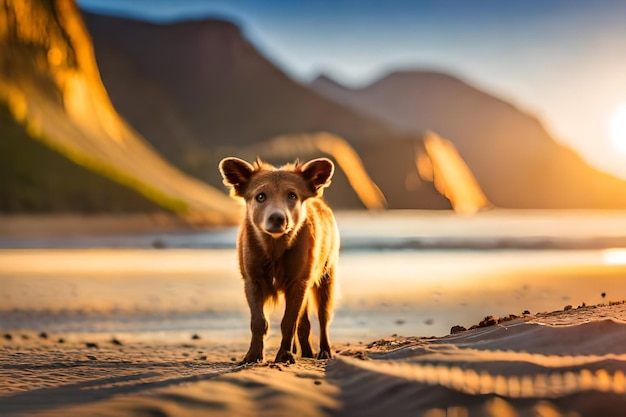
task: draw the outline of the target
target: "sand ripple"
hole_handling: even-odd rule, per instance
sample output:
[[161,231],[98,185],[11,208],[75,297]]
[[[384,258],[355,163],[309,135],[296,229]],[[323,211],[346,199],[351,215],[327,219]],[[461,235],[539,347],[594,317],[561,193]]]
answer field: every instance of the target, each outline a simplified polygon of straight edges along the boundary
[[340,387],[340,397],[343,407],[338,415],[371,416],[395,413],[396,415],[465,416],[622,416],[626,405],[626,323],[609,319],[566,326],[519,322],[507,327],[495,326],[437,339],[416,339],[408,343],[404,338],[388,339],[370,348],[366,355],[375,360],[362,360],[352,357],[342,357],[328,364],[326,375]]
[[[481,416],[512,417],[516,416],[621,417],[626,409],[626,309],[622,304],[541,315],[439,338],[391,337],[358,348],[336,345],[341,352],[329,362],[301,359],[295,366],[268,364],[241,367],[236,361],[245,353],[246,342],[219,344],[197,340],[192,343],[160,345],[126,341],[121,346],[104,339],[94,340],[91,347],[76,337],[61,344],[54,339],[31,334],[26,338],[5,339],[0,346],[0,416],[138,416],[184,417],[189,416],[391,416],[458,417]],[[277,340],[268,344],[268,352],[276,349]]]

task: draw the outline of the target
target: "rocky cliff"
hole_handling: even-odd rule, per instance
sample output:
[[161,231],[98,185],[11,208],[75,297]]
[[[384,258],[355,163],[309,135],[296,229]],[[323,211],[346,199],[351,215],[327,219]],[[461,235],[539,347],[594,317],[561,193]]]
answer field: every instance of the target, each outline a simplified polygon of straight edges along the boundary
[[[70,0],[2,0],[0,11],[0,103],[6,109],[0,127],[11,143],[10,151],[0,153],[0,163],[6,176],[0,191],[3,211],[27,209],[29,204],[22,187],[13,187],[27,176],[34,194],[47,187],[47,166],[55,170],[57,189],[55,200],[60,204],[41,204],[38,210],[84,211],[86,194],[103,196],[100,202],[89,203],[90,211],[141,210],[160,207],[203,222],[214,223],[234,222],[239,215],[240,207],[222,193],[184,174],[158,155],[148,143],[120,117],[113,106],[101,81],[90,38],[75,3]],[[37,154],[37,170],[28,170],[26,166],[14,163],[19,154]],[[79,187],[86,177],[103,177]],[[68,161],[61,164],[59,157]]]
[[[389,208],[418,208],[439,209],[452,207],[450,201],[437,191],[433,183],[419,177],[415,161],[425,151],[421,134],[401,134],[397,130],[314,92],[291,79],[260,53],[246,38],[242,30],[230,22],[214,19],[163,24],[85,13],[85,21],[93,37],[97,60],[106,86],[116,107],[156,148],[183,169],[219,187],[221,180],[215,167],[221,157],[231,155],[245,156],[254,159],[258,155],[269,158],[276,163],[325,155],[335,159],[339,166],[361,166],[384,195]],[[354,191],[361,184],[340,168],[325,196],[335,208],[354,208],[370,205],[360,197],[369,194],[370,186]],[[319,147],[330,142],[347,146]]]
[[571,150],[556,142],[537,118],[496,97],[485,93],[456,78],[441,73],[425,71],[394,72],[363,88],[353,89],[345,87],[323,75],[312,83],[312,88],[327,97],[386,123],[406,133],[421,132],[426,129],[436,132],[454,144],[489,199],[497,206],[516,208],[626,208],[626,182],[592,168]]

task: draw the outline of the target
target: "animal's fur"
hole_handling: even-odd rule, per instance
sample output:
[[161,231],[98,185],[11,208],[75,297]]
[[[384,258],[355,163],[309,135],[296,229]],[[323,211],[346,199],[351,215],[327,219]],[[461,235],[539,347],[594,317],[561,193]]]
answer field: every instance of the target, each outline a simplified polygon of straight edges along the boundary
[[323,359],[332,357],[328,331],[332,314],[334,278],[339,248],[339,237],[336,224],[331,210],[322,198],[323,189],[329,185],[334,169],[333,163],[325,158],[312,160],[303,164],[298,162],[278,168],[258,160],[253,165],[237,158],[225,158],[218,164],[225,184],[230,187],[233,195],[244,198],[246,205],[246,215],[239,230],[238,241],[239,266],[245,283],[245,292],[251,314],[251,343],[243,363],[263,361],[264,339],[268,329],[268,322],[264,313],[264,306],[282,292],[285,297],[285,313],[281,323],[282,340],[275,362],[294,362],[294,354],[299,341],[301,357],[313,357],[310,341],[310,322],[308,317],[309,293],[317,308],[317,314],[320,324],[320,350],[317,356]]

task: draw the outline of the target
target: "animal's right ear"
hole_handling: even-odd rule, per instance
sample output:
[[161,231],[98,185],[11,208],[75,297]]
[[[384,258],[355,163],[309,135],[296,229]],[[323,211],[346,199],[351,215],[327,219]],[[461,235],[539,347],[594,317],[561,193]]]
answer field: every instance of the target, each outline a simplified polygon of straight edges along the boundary
[[254,167],[246,161],[233,157],[225,158],[219,163],[219,169],[223,179],[223,183],[227,186],[232,188],[236,196],[241,196],[240,192],[250,179],[254,171]]

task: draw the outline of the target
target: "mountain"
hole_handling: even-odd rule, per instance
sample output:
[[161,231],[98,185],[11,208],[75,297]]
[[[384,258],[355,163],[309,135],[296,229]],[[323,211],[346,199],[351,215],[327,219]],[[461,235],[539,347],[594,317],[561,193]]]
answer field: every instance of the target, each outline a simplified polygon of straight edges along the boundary
[[240,206],[222,193],[184,174],[158,155],[150,145],[120,117],[111,103],[100,78],[90,38],[83,24],[80,13],[74,2],[66,0],[28,1],[2,0],[0,11],[0,129],[3,138],[0,155],[0,212],[49,211],[82,212],[168,210],[199,222],[230,223],[237,221],[241,211]]
[[392,73],[366,87],[354,89],[348,88],[325,76],[320,76],[310,85],[315,91],[364,114],[374,117],[407,134],[431,130],[452,142],[473,173],[486,195],[496,206],[515,208],[626,208],[626,182],[592,168],[575,153],[554,140],[536,117],[521,111],[508,103],[473,87],[456,78],[441,73],[425,71],[406,71]]
[[[307,87],[294,82],[250,44],[236,25],[227,21],[216,19],[160,24],[124,18],[84,13],[84,18],[93,40],[97,59],[105,83],[115,104],[122,114],[128,114],[128,120],[141,129],[159,109],[151,108],[138,109],[152,104],[142,100],[147,90],[167,101],[177,118],[183,118],[189,129],[179,146],[188,149],[191,145],[210,146],[226,144],[237,146],[253,144],[282,134],[321,131],[330,131],[349,140],[377,139],[390,133],[390,129],[384,125],[310,91]],[[167,147],[172,138],[162,135],[148,135],[158,149],[168,153]]]
[[[380,187],[390,208],[450,208],[451,204],[430,182],[417,180],[420,185],[407,189],[407,178],[417,177],[415,160],[424,147],[420,134],[402,134],[383,123],[316,93],[291,79],[260,53],[233,23],[216,19],[159,24],[118,17],[82,13],[93,40],[97,61],[106,87],[115,106],[134,128],[145,136],[154,147],[183,170],[217,187],[222,186],[216,165],[222,157],[232,155],[274,158],[273,162],[283,163],[298,156],[302,159],[329,154],[316,146],[321,142],[305,140],[300,146],[297,137],[328,133],[344,140],[357,154],[371,179]],[[325,195],[334,208],[356,208],[365,205],[345,174],[340,169]],[[277,137],[289,138],[281,152],[274,152]]]

